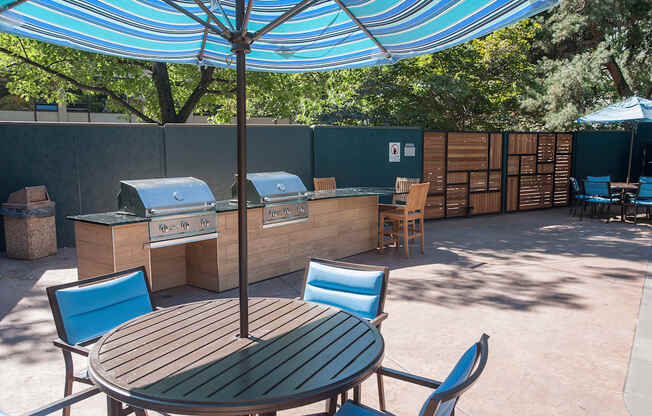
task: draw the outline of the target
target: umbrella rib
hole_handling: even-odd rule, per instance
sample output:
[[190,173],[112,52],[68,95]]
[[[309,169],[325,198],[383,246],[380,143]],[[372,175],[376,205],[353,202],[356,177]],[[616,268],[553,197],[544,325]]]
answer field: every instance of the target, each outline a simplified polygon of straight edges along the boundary
[[[222,37],[226,40],[230,42],[230,33],[228,30],[224,31],[219,29],[213,25],[207,22],[205,22],[195,15],[191,13],[184,8],[178,5],[172,0],[161,0],[177,10],[188,17],[194,20],[198,23]],[[223,26],[221,22],[217,21],[218,25]]]
[[242,24],[240,32],[240,33],[243,37],[247,31],[248,25],[249,20],[253,5],[253,0],[249,0],[248,3],[246,11]]
[[288,11],[252,35],[251,42],[255,41],[261,37],[281,24],[285,22],[306,8],[316,0],[303,0]]
[[380,42],[367,28],[340,0],[333,0],[365,34],[372,40],[383,53],[387,59],[391,59],[392,57],[391,53],[383,46]]
[[230,40],[230,32],[228,28],[223,24],[219,20],[214,14],[211,10],[206,7],[201,0],[194,0],[195,4],[197,4],[201,9],[201,10],[209,16],[209,20],[212,19],[222,31],[222,35],[228,40]]
[[231,30],[231,31],[235,31],[235,30],[223,7],[222,8],[221,2],[220,0],[216,0],[216,2],[220,10],[228,25]]

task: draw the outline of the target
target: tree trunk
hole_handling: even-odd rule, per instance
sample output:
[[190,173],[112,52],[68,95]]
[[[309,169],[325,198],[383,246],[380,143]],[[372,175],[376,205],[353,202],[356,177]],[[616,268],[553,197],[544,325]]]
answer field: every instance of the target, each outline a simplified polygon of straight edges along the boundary
[[615,60],[613,56],[609,56],[609,57],[605,65],[617,89],[618,93],[621,98],[626,98],[632,96],[633,94],[631,89],[627,83],[619,66]]
[[159,105],[161,113],[161,124],[172,123],[178,122],[175,106],[170,83],[169,75],[166,63],[156,62],[152,62],[152,77],[156,87],[158,96]]
[[178,122],[182,122],[185,123],[200,100],[206,93],[209,87],[213,81],[212,77],[215,69],[215,67],[201,67],[200,70],[201,76],[198,84],[187,99],[177,116]]

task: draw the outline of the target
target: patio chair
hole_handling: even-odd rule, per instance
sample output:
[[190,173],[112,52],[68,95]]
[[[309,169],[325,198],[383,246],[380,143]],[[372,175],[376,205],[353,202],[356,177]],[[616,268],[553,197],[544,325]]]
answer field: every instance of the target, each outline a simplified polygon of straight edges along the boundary
[[403,203],[407,202],[407,194],[411,185],[420,183],[422,179],[418,178],[397,177],[395,183],[395,191],[394,191],[392,204]]
[[642,182],[640,177],[640,183],[638,191],[636,195],[631,202],[635,209],[634,218],[634,222],[636,225],[639,211],[639,208],[644,208],[647,214],[647,218],[650,219],[650,210],[652,207],[652,182]]
[[[488,335],[483,334],[480,339],[464,353],[443,382],[417,376],[400,371],[381,367],[376,371],[380,374],[416,385],[435,389],[422,406],[419,415],[424,416],[454,416],[456,405],[459,399],[478,379],[484,370],[488,357]],[[391,416],[392,414],[365,406],[354,400],[345,402],[336,415],[341,416]]]
[[605,208],[609,214],[612,205],[622,205],[622,200],[619,193],[614,194],[611,191],[609,182],[601,181],[596,181],[584,180],[584,186],[585,194],[589,197],[586,201],[592,209],[592,216],[599,216],[601,208]]
[[652,177],[641,176],[640,178],[639,176],[639,183],[652,183]]
[[[51,414],[59,410],[61,410],[74,404],[100,393],[100,389],[97,387],[90,387],[86,389],[46,405],[38,409],[24,413],[20,416],[43,416]],[[0,411],[0,416],[9,416],[1,411]]]
[[328,177],[324,178],[313,178],[314,188],[315,191],[332,191],[336,190],[336,181],[334,177]]
[[571,195],[569,215],[573,216],[577,214],[577,209],[580,204],[582,209],[582,215],[585,208],[588,196],[583,193],[578,180],[573,177],[569,177]]
[[[380,330],[382,322],[388,317],[388,313],[383,312],[389,275],[389,268],[384,266],[364,265],[317,258],[309,258],[305,270],[304,282],[301,296],[303,300],[334,306],[363,317]],[[385,408],[383,375],[378,372],[377,379],[379,399],[381,408]],[[359,402],[360,396],[360,386],[355,386],[354,391],[354,396]],[[346,393],[342,397],[342,403],[346,402]]]
[[[380,252],[383,253],[386,245],[395,244],[397,248],[402,237],[406,256],[409,257],[409,240],[417,238],[421,239],[421,253],[424,254],[424,217],[425,205],[430,184],[428,183],[410,185],[407,200],[405,205],[401,205],[379,204],[380,215],[379,226],[379,244]],[[392,222],[392,231],[388,232],[384,230],[385,222]],[[386,235],[390,237],[390,240],[385,240]],[[418,221],[419,227],[416,226]]]
[[[145,268],[141,266],[136,268],[74,282],[48,287],[46,290],[59,338],[52,342],[62,350],[65,366],[65,379],[64,396],[72,395],[73,381],[92,385],[86,369],[75,374],[73,366],[72,353],[88,357],[90,350],[86,347],[95,342],[108,331],[131,319],[153,311],[154,309],[151,299],[151,292],[148,282]],[[63,416],[69,416],[71,407],[67,406],[63,408]],[[138,414],[144,414],[143,410],[133,410]]]

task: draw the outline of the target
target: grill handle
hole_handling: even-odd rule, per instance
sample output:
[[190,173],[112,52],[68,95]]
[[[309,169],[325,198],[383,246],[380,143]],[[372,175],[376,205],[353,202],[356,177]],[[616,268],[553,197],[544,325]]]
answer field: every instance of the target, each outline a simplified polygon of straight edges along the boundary
[[149,246],[151,248],[158,248],[178,245],[208,240],[213,239],[217,239],[218,235],[217,231],[212,233],[199,235],[180,238],[170,240],[166,240],[147,243],[144,244]]
[[306,199],[306,195],[299,195],[293,194],[295,195],[291,195],[274,197],[265,196],[263,199],[264,202],[271,203],[281,202],[292,201],[302,200]]
[[206,207],[210,207],[214,208],[217,204],[215,202],[211,202],[206,205],[198,206],[197,205],[186,207],[162,208],[153,208],[149,209],[149,212],[154,215],[158,214],[173,213],[178,213],[191,211],[195,211],[201,209],[205,209]]

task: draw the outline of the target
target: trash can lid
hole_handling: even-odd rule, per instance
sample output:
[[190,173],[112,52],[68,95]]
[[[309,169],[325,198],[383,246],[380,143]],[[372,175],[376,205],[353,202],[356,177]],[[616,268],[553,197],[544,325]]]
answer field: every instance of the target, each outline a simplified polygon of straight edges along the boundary
[[50,199],[46,186],[41,185],[39,186],[34,186],[26,187],[10,194],[6,203],[2,204],[2,208],[15,209],[35,209],[53,206],[56,204]]

